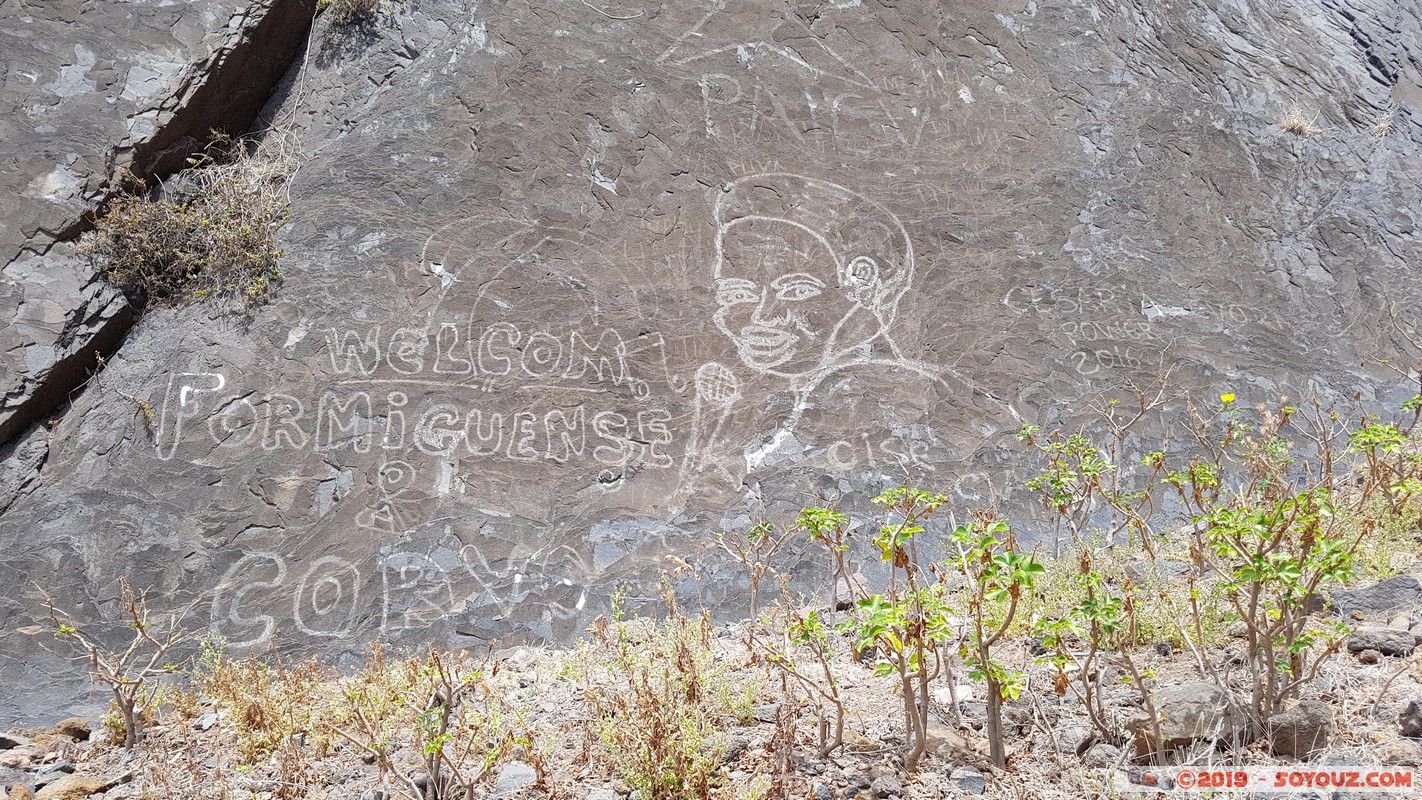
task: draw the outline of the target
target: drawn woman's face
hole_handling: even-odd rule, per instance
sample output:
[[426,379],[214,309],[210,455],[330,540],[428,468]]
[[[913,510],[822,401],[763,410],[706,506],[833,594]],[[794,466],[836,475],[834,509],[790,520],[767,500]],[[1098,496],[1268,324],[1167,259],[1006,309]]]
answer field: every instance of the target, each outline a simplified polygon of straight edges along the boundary
[[723,228],[718,236],[718,256],[715,267],[716,310],[714,320],[718,329],[733,341],[743,362],[754,369],[794,375],[803,374],[821,365],[836,346],[839,328],[860,306],[840,283],[836,260],[826,244],[805,229],[785,221],[756,218],[736,221]]

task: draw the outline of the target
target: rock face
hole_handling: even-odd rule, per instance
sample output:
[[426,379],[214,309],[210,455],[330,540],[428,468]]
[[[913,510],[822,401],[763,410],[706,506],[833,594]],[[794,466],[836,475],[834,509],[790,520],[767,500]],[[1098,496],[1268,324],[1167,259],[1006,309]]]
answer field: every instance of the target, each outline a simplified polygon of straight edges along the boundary
[[1267,727],[1274,754],[1306,759],[1314,750],[1326,747],[1334,725],[1332,708],[1326,703],[1315,700],[1304,700],[1288,711],[1275,715],[1268,720]]
[[1155,700],[1160,737],[1157,741],[1148,716],[1128,722],[1127,727],[1136,737],[1137,755],[1143,756],[1153,753],[1182,747],[1196,741],[1212,742],[1229,740],[1247,731],[1249,726],[1247,715],[1225,691],[1213,683],[1201,681],[1178,685],[1161,690]]
[[[11,68],[0,95],[0,309],[7,323],[0,337],[0,445],[6,444],[66,400],[96,366],[95,353],[112,354],[136,316],[117,291],[97,280],[88,261],[74,256],[70,241],[91,224],[87,214],[113,187],[122,169],[142,177],[170,173],[207,139],[212,128],[241,134],[254,118],[304,38],[315,0],[187,0],[163,5],[62,2],[8,7],[0,42]],[[0,485],[0,509],[7,503]]]
[[1410,656],[1416,646],[1416,639],[1410,631],[1387,628],[1360,628],[1349,637],[1347,647],[1350,652],[1359,653],[1370,650],[1375,651],[1384,656]]
[[[181,122],[186,107],[222,111],[186,79],[225,75],[227,37],[281,50],[263,21],[288,5],[175,5],[62,5],[8,47],[4,63],[47,65],[39,78],[10,65],[4,86],[21,112],[48,97],[51,133],[33,115],[3,139],[26,167],[5,177],[6,306],[18,324],[5,330],[9,460],[0,472],[0,616],[5,632],[44,621],[32,585],[75,599],[85,619],[109,615],[117,576],[150,587],[238,649],[276,645],[355,653],[370,636],[474,646],[493,638],[569,638],[607,609],[613,586],[651,582],[668,554],[703,563],[701,597],[712,606],[744,599],[731,571],[702,557],[710,535],[831,499],[853,513],[904,475],[949,492],[955,503],[1026,513],[1024,452],[1011,436],[1023,421],[1076,425],[1093,393],[1172,371],[1182,388],[1264,402],[1284,394],[1393,404],[1412,389],[1372,358],[1409,351],[1421,318],[1416,290],[1421,25],[1407,2],[1272,0],[1247,13],[1213,4],[865,3],[483,4],[452,0],[387,5],[373,25],[344,29],[322,21],[258,124],[276,126],[303,160],[291,188],[291,222],[281,233],[286,279],[274,302],[239,320],[202,306],[145,315],[62,417],[58,411],[121,303],[57,245],[125,159],[161,172],[173,145],[202,127]],[[5,633],[3,680],[40,667],[29,638]],[[1318,131],[1296,136],[1278,125],[1297,106]]]
[[1399,715],[1399,726],[1401,735],[1405,737],[1422,739],[1422,701],[1412,700]]
[[1370,586],[1353,590],[1341,590],[1333,593],[1332,603],[1338,614],[1346,616],[1361,611],[1365,616],[1384,615],[1392,612],[1417,610],[1422,607],[1422,586],[1417,577],[1410,575],[1398,575]]

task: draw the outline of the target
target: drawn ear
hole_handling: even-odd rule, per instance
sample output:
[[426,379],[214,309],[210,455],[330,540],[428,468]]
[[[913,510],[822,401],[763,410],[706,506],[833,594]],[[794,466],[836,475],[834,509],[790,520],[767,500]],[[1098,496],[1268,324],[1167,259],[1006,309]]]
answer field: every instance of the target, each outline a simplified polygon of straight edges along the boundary
[[873,258],[866,256],[858,256],[840,269],[840,285],[847,289],[850,296],[861,302],[869,302],[874,295],[874,290],[879,281],[879,267]]

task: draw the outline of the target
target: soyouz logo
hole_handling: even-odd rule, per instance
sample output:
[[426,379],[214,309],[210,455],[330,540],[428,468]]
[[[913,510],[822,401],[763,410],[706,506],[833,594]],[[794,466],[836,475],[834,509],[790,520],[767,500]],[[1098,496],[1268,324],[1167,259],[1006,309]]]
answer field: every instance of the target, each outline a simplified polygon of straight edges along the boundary
[[1365,767],[1361,766],[1302,767],[1169,767],[1117,770],[1112,774],[1111,786],[1120,792],[1155,792],[1167,790],[1193,792],[1249,791],[1257,793],[1297,791],[1301,789],[1334,789],[1405,794],[1413,793],[1422,783],[1411,769],[1398,766]]

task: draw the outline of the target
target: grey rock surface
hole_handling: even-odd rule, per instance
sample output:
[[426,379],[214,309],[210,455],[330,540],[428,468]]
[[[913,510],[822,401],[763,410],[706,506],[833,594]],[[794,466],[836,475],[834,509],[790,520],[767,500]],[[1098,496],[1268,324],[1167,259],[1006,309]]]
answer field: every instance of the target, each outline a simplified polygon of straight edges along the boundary
[[1385,656],[1410,656],[1416,646],[1416,639],[1410,631],[1387,628],[1359,628],[1349,638],[1347,646],[1349,652],[1358,653],[1370,650],[1376,651]]
[[1357,610],[1368,616],[1386,615],[1392,612],[1417,610],[1422,607],[1422,583],[1414,575],[1398,575],[1370,586],[1355,589],[1334,591],[1331,599],[1333,608],[1341,615],[1350,615]]
[[872,781],[870,787],[870,791],[873,797],[882,798],[886,798],[902,793],[903,788],[901,783],[895,775],[881,775]]
[[986,777],[981,771],[967,767],[960,767],[952,770],[950,777],[956,790],[964,794],[975,795],[985,793],[987,786]]
[[1123,761],[1123,751],[1114,745],[1104,742],[1098,742],[1089,749],[1082,758],[1087,766],[1099,768],[1109,768],[1119,766]]
[[96,278],[94,266],[75,253],[71,240],[92,226],[92,209],[116,188],[122,170],[147,179],[174,172],[216,129],[241,134],[253,120],[303,40],[315,0],[186,0],[164,3],[88,3],[71,0],[33,4],[12,1],[0,5],[0,49],[6,64],[0,83],[0,311],[8,322],[0,332],[0,447],[62,404],[101,363],[94,356],[113,353],[136,317],[120,293]]
[[1160,690],[1154,701],[1160,728],[1158,740],[1147,716],[1127,722],[1127,728],[1136,735],[1138,755],[1181,747],[1196,741],[1214,742],[1231,740],[1248,729],[1249,723],[1246,711],[1225,690],[1210,682],[1199,681],[1173,686]]
[[[1269,0],[1245,12],[1213,3],[846,3],[496,4],[441,0],[390,5],[373,26],[339,30],[322,21],[258,122],[291,138],[302,162],[291,186],[292,220],[281,234],[286,280],[272,303],[241,319],[204,306],[150,312],[133,327],[112,323],[123,304],[63,244],[116,166],[146,151],[154,170],[192,130],[171,119],[198,90],[174,76],[221,74],[211,56],[230,34],[265,42],[217,0],[176,6],[55,4],[30,28],[6,22],[5,103],[3,234],[6,408],[55,426],[16,444],[0,474],[0,681],[59,671],[20,629],[45,621],[34,584],[72,602],[81,619],[114,620],[117,577],[146,587],[242,652],[299,647],[350,660],[369,638],[462,645],[573,637],[608,607],[614,586],[649,587],[672,554],[701,568],[676,588],[730,614],[742,610],[748,586],[713,553],[711,534],[832,500],[865,521],[873,494],[909,476],[967,506],[995,505],[1026,520],[1025,452],[1012,435],[1024,421],[1074,427],[1099,393],[1161,374],[1203,397],[1231,390],[1250,403],[1305,396],[1388,407],[1414,390],[1378,358],[1415,357],[1422,311],[1417,288],[1422,25],[1415,2]],[[97,44],[171,15],[175,25],[124,47]],[[122,342],[90,381],[91,344],[106,335]],[[1318,131],[1289,134],[1278,123],[1297,106]],[[823,575],[813,556],[790,553],[784,568]],[[47,134],[33,129],[69,111],[79,115]]]
[[1267,727],[1273,753],[1306,760],[1313,751],[1326,747],[1334,727],[1333,710],[1327,703],[1316,700],[1303,700],[1289,710],[1268,718]]
[[536,770],[530,765],[521,761],[513,761],[504,765],[501,769],[492,791],[492,796],[496,798],[512,798],[535,783],[538,778]]
[[1044,732],[1037,735],[1034,740],[1034,749],[1040,752],[1052,753],[1076,756],[1079,752],[1080,746],[1091,733],[1091,729],[1083,726],[1070,726],[1057,729],[1050,734]]
[[1399,714],[1399,728],[1402,736],[1417,739],[1422,739],[1422,700],[1412,700]]

